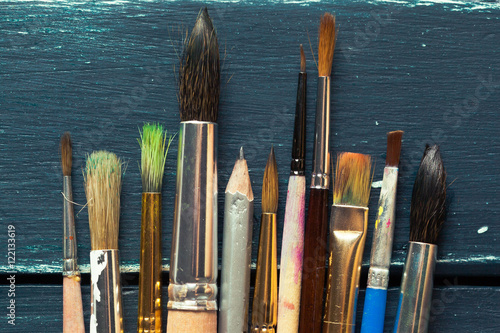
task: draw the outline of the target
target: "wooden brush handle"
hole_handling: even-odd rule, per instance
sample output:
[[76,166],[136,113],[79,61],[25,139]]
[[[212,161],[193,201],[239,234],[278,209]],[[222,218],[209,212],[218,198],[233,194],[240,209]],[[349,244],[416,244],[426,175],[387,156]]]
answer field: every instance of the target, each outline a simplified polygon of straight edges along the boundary
[[173,310],[169,310],[167,318],[167,333],[217,333],[217,311],[191,311]]
[[65,276],[63,279],[63,333],[85,333],[83,314],[80,280],[80,276]]
[[305,227],[304,252],[301,297],[301,302],[299,322],[299,333],[321,333],[324,287],[325,282],[326,264],[327,240],[328,234],[327,230],[328,220],[328,189],[317,189],[313,188],[310,192],[310,196],[307,219]]

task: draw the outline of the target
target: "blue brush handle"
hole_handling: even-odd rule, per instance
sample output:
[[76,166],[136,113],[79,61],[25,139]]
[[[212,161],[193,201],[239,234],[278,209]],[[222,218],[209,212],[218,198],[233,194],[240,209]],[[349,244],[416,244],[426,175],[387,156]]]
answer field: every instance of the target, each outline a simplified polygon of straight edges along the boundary
[[362,321],[361,329],[361,333],[383,333],[386,304],[387,296],[387,289],[381,289],[367,288],[366,291],[365,298]]

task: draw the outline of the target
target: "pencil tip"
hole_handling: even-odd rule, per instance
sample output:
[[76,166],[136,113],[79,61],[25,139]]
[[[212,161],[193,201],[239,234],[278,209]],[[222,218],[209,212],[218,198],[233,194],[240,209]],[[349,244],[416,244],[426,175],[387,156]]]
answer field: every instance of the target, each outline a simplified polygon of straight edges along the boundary
[[243,146],[240,147],[239,156],[239,160],[243,160],[245,159],[244,155],[244,151]]

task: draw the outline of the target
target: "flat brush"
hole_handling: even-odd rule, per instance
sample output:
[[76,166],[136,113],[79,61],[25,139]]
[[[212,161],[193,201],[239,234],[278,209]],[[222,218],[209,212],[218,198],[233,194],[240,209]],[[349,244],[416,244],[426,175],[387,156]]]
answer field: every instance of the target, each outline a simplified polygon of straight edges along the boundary
[[84,173],[85,189],[88,205],[88,210],[91,244],[90,260],[91,280],[91,307],[90,332],[103,333],[119,333],[123,332],[122,308],[120,276],[118,242],[120,207],[120,200],[122,169],[121,171],[122,162],[115,154],[105,151],[97,151],[88,156]]
[[74,214],[71,177],[72,161],[72,146],[70,132],[65,132],[62,137],[60,145],[63,176],[63,192],[64,196],[63,225],[64,232],[63,255],[63,333],[85,333],[83,314],[81,290],[80,277],[80,273],[77,262],[77,249]]
[[394,131],[387,134],[387,154],[378,206],[378,210],[373,237],[367,286],[363,311],[363,316],[361,329],[361,333],[383,333],[387,294],[393,239],[395,220],[396,194],[398,175],[398,168],[401,149],[401,142],[403,131]]
[[437,256],[437,239],[446,215],[445,205],[446,201],[446,174],[441,157],[438,145],[426,146],[414,184],[411,203],[410,220],[410,241],[402,278],[399,302],[394,331],[396,333],[427,333],[431,306],[434,270]]
[[243,147],[241,147],[239,157],[235,164],[225,192],[224,224],[223,237],[221,283],[218,329],[218,333],[237,333],[248,332],[248,313],[251,269],[251,258],[254,198],[249,175],[247,163],[244,157]]
[[220,85],[219,49],[216,33],[206,7],[200,11],[190,36],[185,46],[179,72],[179,100],[181,123],[179,133],[179,140],[176,195],[171,259],[168,310],[167,332],[217,333],[217,168],[217,121]]
[[321,332],[323,303],[327,241],[328,207],[328,195],[330,179],[329,174],[329,140],[330,118],[330,78],[336,38],[335,17],[326,12],[321,18],[319,33],[318,60],[318,85],[313,156],[313,167],[307,219],[305,227],[303,266],[299,326],[299,333],[317,333]]
[[355,329],[356,308],[359,285],[359,278],[367,229],[368,213],[368,207],[372,177],[371,170],[371,156],[353,153],[342,153],[338,155],[334,183],[333,203],[331,211],[329,247],[330,251],[326,301],[323,328],[323,333],[352,333]]
[[278,320],[277,333],[283,333],[298,332],[303,259],[304,229],[305,215],[305,191],[306,187],[305,172],[305,144],[306,122],[306,88],[307,84],[306,61],[302,45],[300,45],[301,65],[299,76],[296,103],[295,124],[293,138],[291,170],[288,185],[288,191],[286,204],[282,246],[280,266],[280,274],[278,306]]
[[167,134],[162,125],[146,123],[140,135],[139,144],[141,148],[141,174],[143,191],[142,196],[141,235],[138,316],[138,332],[162,332],[162,281],[161,224],[162,196],[161,191],[166,159],[172,137],[167,141]]
[[278,291],[277,280],[277,227],[276,218],[278,207],[278,178],[277,167],[273,148],[272,147],[265,169],[262,190],[262,210],[258,254],[257,261],[256,278],[251,319],[251,332],[268,333],[276,333],[277,309],[277,296]]

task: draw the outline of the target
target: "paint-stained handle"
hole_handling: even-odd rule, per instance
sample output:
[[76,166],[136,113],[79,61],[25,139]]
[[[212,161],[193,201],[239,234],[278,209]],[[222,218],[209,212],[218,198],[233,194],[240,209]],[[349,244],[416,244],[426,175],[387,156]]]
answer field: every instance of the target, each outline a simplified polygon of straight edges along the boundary
[[382,333],[384,328],[384,322],[386,305],[387,295],[387,290],[383,289],[367,288],[366,290],[362,321],[361,329],[361,333]]
[[85,333],[83,313],[80,279],[79,275],[75,276],[65,276],[63,279],[63,333]]
[[167,318],[167,333],[217,333],[217,311],[193,311],[173,310],[169,310]]

